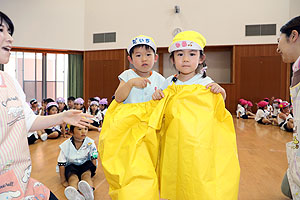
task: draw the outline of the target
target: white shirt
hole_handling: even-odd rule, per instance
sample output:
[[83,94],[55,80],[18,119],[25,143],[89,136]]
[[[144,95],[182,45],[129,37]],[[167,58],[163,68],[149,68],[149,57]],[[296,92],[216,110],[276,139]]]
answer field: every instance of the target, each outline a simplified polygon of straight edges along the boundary
[[[197,84],[205,86],[210,83],[214,82],[211,78],[207,76],[204,78],[202,78],[202,74],[199,74],[199,73],[187,81],[185,81],[183,82],[178,79],[177,80],[175,83],[177,85],[190,85]],[[161,87],[162,90],[166,89],[168,86],[173,84],[172,78],[173,80],[174,75],[173,75],[169,77],[164,81],[164,82]]]
[[240,117],[244,115],[245,115],[246,111],[245,113],[245,109],[242,105],[237,111],[237,117],[239,112],[241,114],[239,115]]
[[259,121],[261,119],[266,117],[266,113],[261,109],[258,109],[256,113],[255,120],[255,121]]
[[[25,122],[27,131],[28,133],[33,123],[37,117],[29,106],[26,102],[26,96],[23,91],[20,85],[17,80],[9,75],[13,80],[14,81],[14,85],[21,101],[25,117]],[[1,75],[0,78],[0,85],[1,85],[3,81]],[[8,75],[7,72],[6,74]]]
[[[90,119],[99,123],[102,119],[102,117],[101,110],[99,109],[96,115],[94,115],[92,119],[91,117]],[[92,115],[91,112],[89,112],[87,113]]]
[[66,167],[70,164],[81,165],[85,163],[86,161],[91,160],[91,158],[95,155],[99,156],[98,155],[97,149],[94,142],[95,141],[88,137],[86,137],[83,143],[79,149],[77,150],[72,142],[70,138],[65,141],[59,146],[61,150],[59,155],[58,158],[58,163],[66,163]]
[[[152,96],[155,91],[155,88],[160,88],[163,83],[165,80],[165,78],[161,75],[158,73],[154,71],[152,71],[152,73],[150,77],[147,78],[150,80],[151,84],[147,84],[147,87],[143,88],[139,88],[133,87],[130,92],[128,96],[124,102],[122,103],[137,103],[146,102],[152,100]],[[140,77],[139,75],[135,73],[132,69],[128,69],[130,70],[126,70],[118,76],[118,77],[120,81],[123,80],[124,82],[128,82],[131,79]]]

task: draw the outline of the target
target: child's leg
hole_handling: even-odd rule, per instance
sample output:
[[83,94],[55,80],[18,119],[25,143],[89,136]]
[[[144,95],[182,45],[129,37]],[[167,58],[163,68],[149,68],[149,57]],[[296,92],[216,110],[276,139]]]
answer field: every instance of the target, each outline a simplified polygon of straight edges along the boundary
[[81,180],[85,180],[91,187],[93,187],[93,183],[91,175],[91,171],[89,170],[85,172],[84,172],[81,177]]
[[69,177],[68,182],[69,186],[71,186],[75,188],[77,190],[78,190],[78,186],[79,180],[78,176],[75,174],[73,174]]
[[59,133],[56,131],[53,132],[48,135],[48,138],[53,139],[55,139],[59,137]]

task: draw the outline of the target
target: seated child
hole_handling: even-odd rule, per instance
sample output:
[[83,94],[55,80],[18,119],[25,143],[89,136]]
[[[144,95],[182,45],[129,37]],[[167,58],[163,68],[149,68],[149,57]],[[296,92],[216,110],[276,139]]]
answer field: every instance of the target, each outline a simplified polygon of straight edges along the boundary
[[100,100],[99,103],[99,108],[102,114],[102,119],[103,117],[102,121],[103,121],[105,114],[108,108],[108,103],[107,98],[104,98]]
[[102,125],[102,114],[99,108],[99,104],[98,101],[95,100],[90,103],[90,106],[88,110],[90,111],[87,113],[93,115],[93,118],[90,119],[94,121],[93,122],[89,127],[88,126],[89,130],[95,130],[99,131],[102,129],[100,128]]
[[265,124],[271,124],[272,122],[272,121],[268,119],[267,113],[266,111],[268,103],[269,102],[263,101],[261,101],[257,104],[258,108],[258,109],[256,113],[255,120],[256,121],[261,124],[267,125]]
[[279,104],[280,112],[278,115],[278,124],[281,129],[286,131],[289,132],[293,132],[294,124],[292,115],[290,113],[289,106],[290,104],[288,102],[284,101],[283,102]]
[[81,98],[76,98],[74,102],[74,108],[77,110],[82,110],[83,113],[86,113],[86,109],[84,105],[84,100]]
[[[38,131],[38,135],[40,136],[43,141],[47,139],[48,138],[53,139],[58,139],[62,133],[65,138],[65,133],[61,131],[61,127],[60,125],[56,125],[56,126],[45,129],[41,131]],[[58,112],[58,104],[55,102],[51,102],[46,105],[47,115],[51,115],[59,113]],[[45,135],[44,133],[48,134],[47,135],[47,138],[43,135]],[[46,138],[44,139],[42,139],[42,136]]]
[[94,141],[91,138],[87,137],[88,127],[82,128],[71,126],[70,130],[73,134],[73,136],[65,141],[59,146],[61,151],[58,157],[58,163],[60,175],[61,184],[66,187],[65,191],[65,195],[68,200],[81,199],[91,200],[94,199],[93,189],[93,182],[92,178],[95,174],[97,162],[98,154]]
[[[248,111],[247,112],[248,105],[248,101],[246,100],[242,100],[241,102],[240,100],[240,105],[241,105],[239,109],[238,111],[237,109],[237,119],[241,118],[246,119],[254,119],[255,117],[256,116],[252,113]],[[252,104],[251,101],[250,103]]]

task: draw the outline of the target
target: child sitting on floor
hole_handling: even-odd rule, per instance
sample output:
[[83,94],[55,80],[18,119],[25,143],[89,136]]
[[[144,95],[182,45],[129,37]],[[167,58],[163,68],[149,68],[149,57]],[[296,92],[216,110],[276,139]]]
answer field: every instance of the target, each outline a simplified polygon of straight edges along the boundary
[[[58,159],[58,163],[60,175],[61,183],[66,187],[65,191],[65,195],[68,200],[93,200],[94,198],[93,189],[94,191],[92,178],[95,174],[97,162],[98,154],[94,141],[90,138],[86,136],[88,132],[88,127],[82,128],[71,126],[70,131],[74,134],[70,139],[68,139],[59,146],[61,150]],[[79,194],[78,189],[80,192]]]

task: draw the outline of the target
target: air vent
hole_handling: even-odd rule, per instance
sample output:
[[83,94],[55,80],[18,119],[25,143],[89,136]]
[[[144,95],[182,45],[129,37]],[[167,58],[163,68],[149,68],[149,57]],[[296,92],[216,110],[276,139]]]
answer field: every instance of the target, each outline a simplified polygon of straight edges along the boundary
[[245,28],[245,35],[248,36],[261,36],[272,35],[276,35],[276,24],[260,24],[258,25],[246,25]]
[[103,43],[116,42],[116,32],[110,32],[108,33],[99,33],[93,34],[93,43]]

